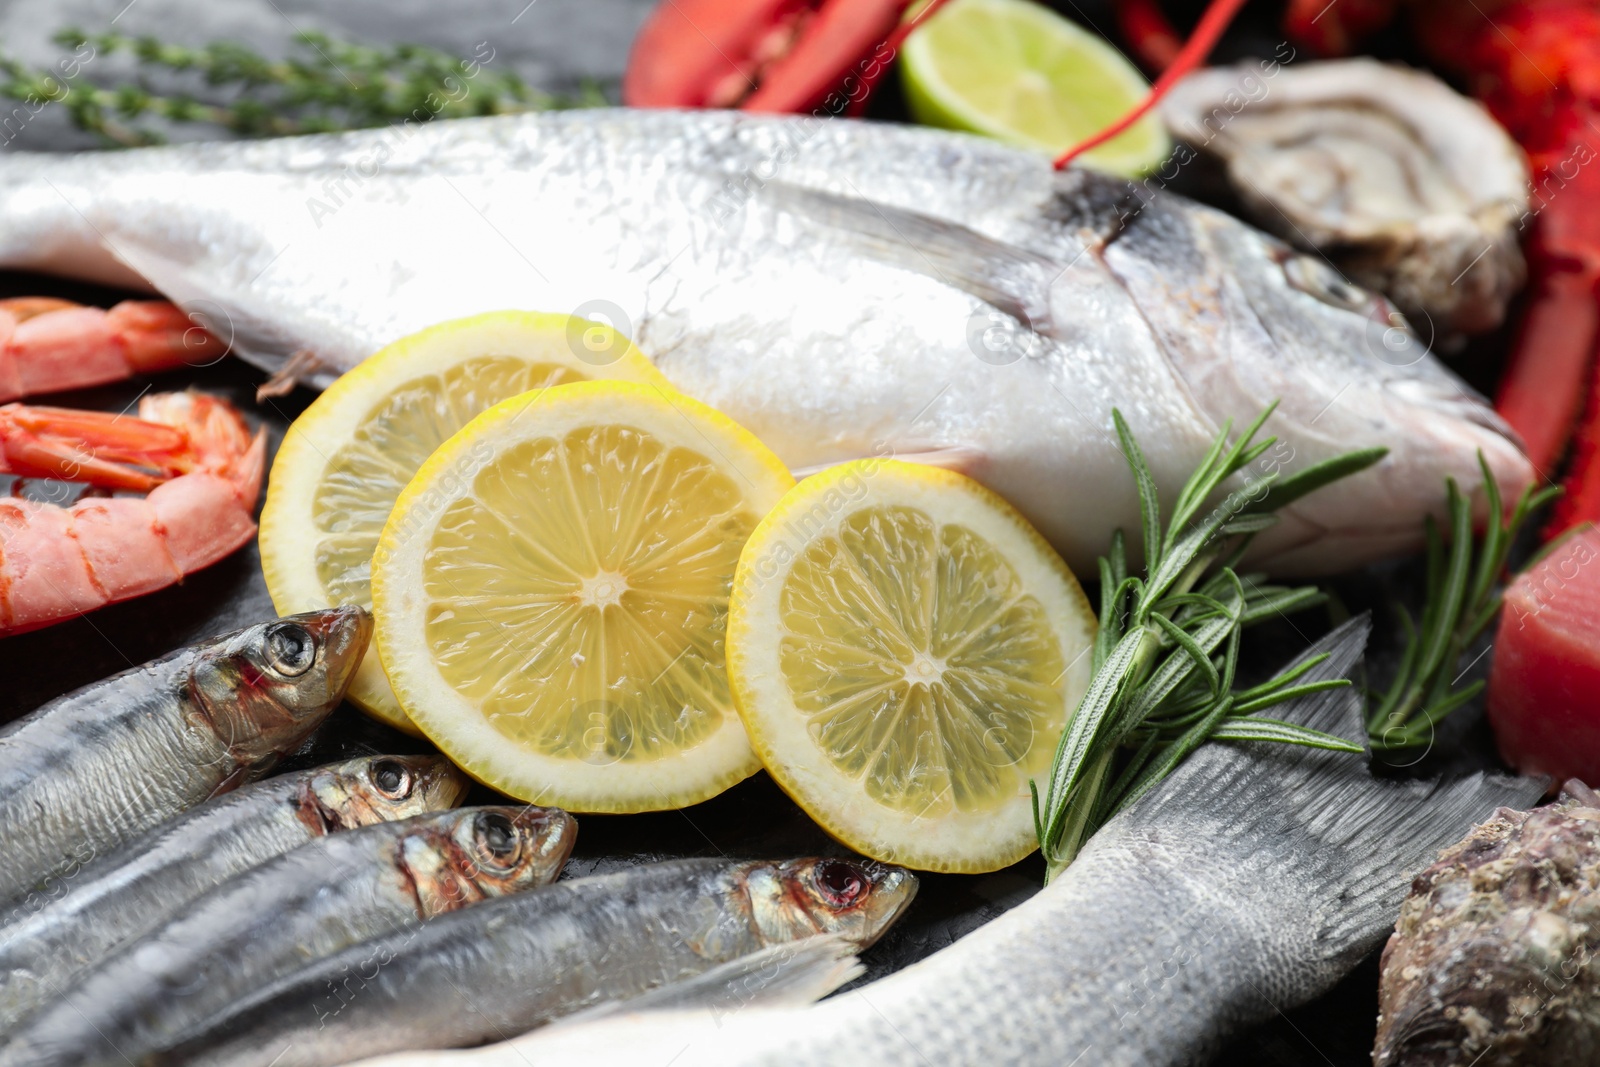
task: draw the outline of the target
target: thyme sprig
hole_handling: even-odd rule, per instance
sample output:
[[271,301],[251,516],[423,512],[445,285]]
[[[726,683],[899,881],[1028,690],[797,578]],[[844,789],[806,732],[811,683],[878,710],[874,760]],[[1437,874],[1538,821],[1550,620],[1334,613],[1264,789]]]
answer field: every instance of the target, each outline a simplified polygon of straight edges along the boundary
[[1396,674],[1386,691],[1370,700],[1366,726],[1373,751],[1411,750],[1429,743],[1440,720],[1475,697],[1485,686],[1480,679],[1458,689],[1460,660],[1498,615],[1502,599],[1499,581],[1518,532],[1528,516],[1561,493],[1559,487],[1526,488],[1509,514],[1504,511],[1500,490],[1481,452],[1478,458],[1483,477],[1489,520],[1481,539],[1473,537],[1471,505],[1452,479],[1447,480],[1448,545],[1437,522],[1430,516],[1426,522],[1427,552],[1424,609],[1419,625],[1403,607],[1396,607],[1407,639]]
[[1274,408],[1267,408],[1233,441],[1228,422],[1180,493],[1164,527],[1153,476],[1120,411],[1113,414],[1116,431],[1138,490],[1145,564],[1143,575],[1130,574],[1123,533],[1114,534],[1109,554],[1100,560],[1100,628],[1093,650],[1091,685],[1067,723],[1041,797],[1038,784],[1030,781],[1036,833],[1051,877],[1063,871],[1097,828],[1172,772],[1192,751],[1209,740],[1265,741],[1361,752],[1348,740],[1259,714],[1286,700],[1348,683],[1343,681],[1300,682],[1316,659],[1246,689],[1234,686],[1243,629],[1262,619],[1312,606],[1324,599],[1316,587],[1272,585],[1236,569],[1251,538],[1277,521],[1273,512],[1304,495],[1377,462],[1387,451],[1377,448],[1343,454],[1285,477],[1279,464],[1208,508],[1226,481],[1247,470],[1277,444],[1277,438],[1253,439]]
[[[247,137],[326,132],[440,118],[476,116],[605,103],[597,89],[587,85],[576,98],[559,97],[529,88],[513,71],[492,68],[493,51],[484,46],[470,59],[411,43],[369,48],[309,32],[297,34],[297,52],[282,60],[270,60],[243,45],[225,41],[194,48],[114,33],[92,35],[68,28],[54,36],[57,43],[77,53],[71,71],[81,71],[94,58],[120,53],[133,55],[141,69],[138,82],[107,88],[34,68],[0,56],[0,96],[31,104],[60,103],[78,128],[95,133],[113,145],[132,146],[160,143],[163,134],[145,124],[151,118],[179,124],[211,124]],[[191,76],[193,92],[163,92],[151,87],[147,72]]]

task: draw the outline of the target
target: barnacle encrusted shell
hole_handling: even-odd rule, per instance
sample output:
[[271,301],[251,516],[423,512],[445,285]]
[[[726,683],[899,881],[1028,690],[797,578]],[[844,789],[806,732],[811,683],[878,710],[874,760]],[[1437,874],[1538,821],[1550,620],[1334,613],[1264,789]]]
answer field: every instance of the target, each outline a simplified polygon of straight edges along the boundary
[[1484,1067],[1589,1065],[1600,1062],[1600,971],[1594,960],[1600,932],[1600,797],[1574,782],[1560,802],[1524,813],[1502,808],[1416,878],[1382,958],[1378,1029],[1373,1059],[1376,1067]]

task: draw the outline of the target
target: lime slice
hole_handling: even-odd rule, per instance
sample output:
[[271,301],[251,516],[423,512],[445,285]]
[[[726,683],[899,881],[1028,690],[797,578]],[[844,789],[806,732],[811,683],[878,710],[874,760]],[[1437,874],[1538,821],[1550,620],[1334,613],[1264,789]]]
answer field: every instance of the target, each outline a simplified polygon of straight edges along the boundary
[[[1111,124],[1141,100],[1150,87],[1138,70],[1106,41],[1030,0],[952,0],[905,41],[900,70],[912,115],[923,124],[973,132],[1056,155]],[[1157,114],[1153,112],[1123,134],[1080,157],[1083,165],[1115,174],[1136,176],[1155,168],[1169,153],[1171,144]]]

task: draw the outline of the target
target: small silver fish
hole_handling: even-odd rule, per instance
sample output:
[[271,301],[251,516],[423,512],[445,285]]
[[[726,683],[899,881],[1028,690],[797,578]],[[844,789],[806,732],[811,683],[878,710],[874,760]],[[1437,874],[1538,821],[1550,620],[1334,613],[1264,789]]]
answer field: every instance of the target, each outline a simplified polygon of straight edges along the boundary
[[[1267,430],[1283,439],[1256,474],[1297,470],[1348,449],[1384,445],[1389,457],[1371,470],[1296,502],[1251,547],[1263,567],[1327,573],[1421,545],[1424,514],[1443,515],[1446,475],[1481,500],[1478,451],[1511,496],[1533,476],[1504,423],[1432,357],[1385,300],[1350,283],[1319,257],[1304,255],[1226,215],[1153,188],[1077,170],[1056,175],[1043,157],[975,137],[902,126],[733,113],[591,110],[409,125],[337,135],[62,156],[0,157],[0,265],[154,287],[189,308],[245,357],[298,375],[325,382],[396,338],[449,318],[510,307],[572,313],[608,322],[630,335],[676,385],[749,427],[796,472],[888,453],[966,471],[1015,504],[1080,573],[1091,573],[1115,528],[1138,528],[1138,499],[1110,426],[1113,406],[1125,413],[1170,504],[1226,419],[1249,420],[1277,398]],[[617,357],[571,337],[572,352],[597,365]]]
[[29,894],[54,895],[56,883],[181,812],[267,773],[283,754],[294,750],[338,704],[365,651],[371,629],[370,615],[358,608],[337,608],[288,617],[214,638],[75,691],[0,729],[0,844],[6,859],[0,866],[0,904]]
[[468,905],[553,881],[575,842],[575,822],[564,811],[542,808],[481,807],[375,825],[320,838],[231,879],[191,903],[181,915],[126,946],[80,978],[68,993],[40,1009],[0,1043],[0,1066],[17,1067],[125,1065],[175,1039],[183,1031],[251,991],[312,960]]
[[5,1033],[43,1003],[69,988],[75,977],[102,960],[119,945],[161,925],[222,881],[326,834],[452,808],[466,792],[469,780],[442,756],[370,756],[266,779],[212,800],[163,825],[61,883],[58,895],[26,897],[0,916],[0,1033]]
[[369,941],[301,969],[227,1008],[148,1063],[201,1067],[329,1067],[381,1051],[471,1046],[517,1034],[599,1002],[633,996],[775,945],[788,945],[821,933],[838,935],[857,950],[871,945],[906,909],[915,893],[917,879],[902,869],[864,861],[803,859],[778,862],[676,861],[566,882],[444,916],[419,928]]
[[[1230,1032],[1323,993],[1383,939],[1412,876],[1445,844],[1500,803],[1527,803],[1539,794],[1543,783],[1475,775],[1447,785],[1375,781],[1359,756],[1283,746],[1205,745],[1165,782],[1101,829],[1067,870],[1029,900],[916,964],[810,1008],[785,1010],[626,1012],[589,1023],[549,1027],[481,1051],[384,1057],[371,1067],[505,1067],[512,1064],[582,1063],[588,1067],[827,1063],[839,1059],[876,1066],[1059,1067],[1069,1064],[1158,1067],[1204,1063]],[[1282,706],[1283,717],[1354,738],[1364,736],[1358,695],[1340,688]],[[1309,650],[1332,654],[1304,678],[1341,677],[1353,670],[1365,640],[1365,622],[1356,619]]]

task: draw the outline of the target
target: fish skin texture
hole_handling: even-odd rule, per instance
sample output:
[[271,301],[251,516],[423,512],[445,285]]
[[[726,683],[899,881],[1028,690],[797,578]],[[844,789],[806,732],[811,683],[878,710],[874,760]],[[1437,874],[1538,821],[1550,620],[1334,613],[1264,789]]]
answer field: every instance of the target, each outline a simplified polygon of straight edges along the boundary
[[968,136],[907,127],[731,113],[594,110],[444,122],[328,136],[0,160],[0,264],[156,288],[190,309],[247,359],[277,369],[296,351],[313,353],[322,383],[389,341],[444,319],[507,307],[570,312],[606,320],[631,336],[676,385],[744,423],[797,471],[872,455],[904,455],[960,468],[1012,501],[1083,574],[1118,528],[1137,529],[1137,499],[1110,425],[1113,406],[1127,417],[1169,505],[1225,420],[1248,421],[1275,399],[1280,406],[1265,428],[1283,440],[1251,476],[1295,470],[1349,448],[1384,445],[1390,456],[1365,474],[1296,503],[1254,546],[1255,559],[1276,573],[1332,572],[1419,546],[1424,514],[1441,514],[1447,475],[1480,500],[1479,449],[1509,495],[1533,477],[1521,450],[1490,409],[1389,318],[1384,299],[1347,284],[1327,265],[1229,217],[1161,190],[1076,170],[1057,176],[1040,157]]

